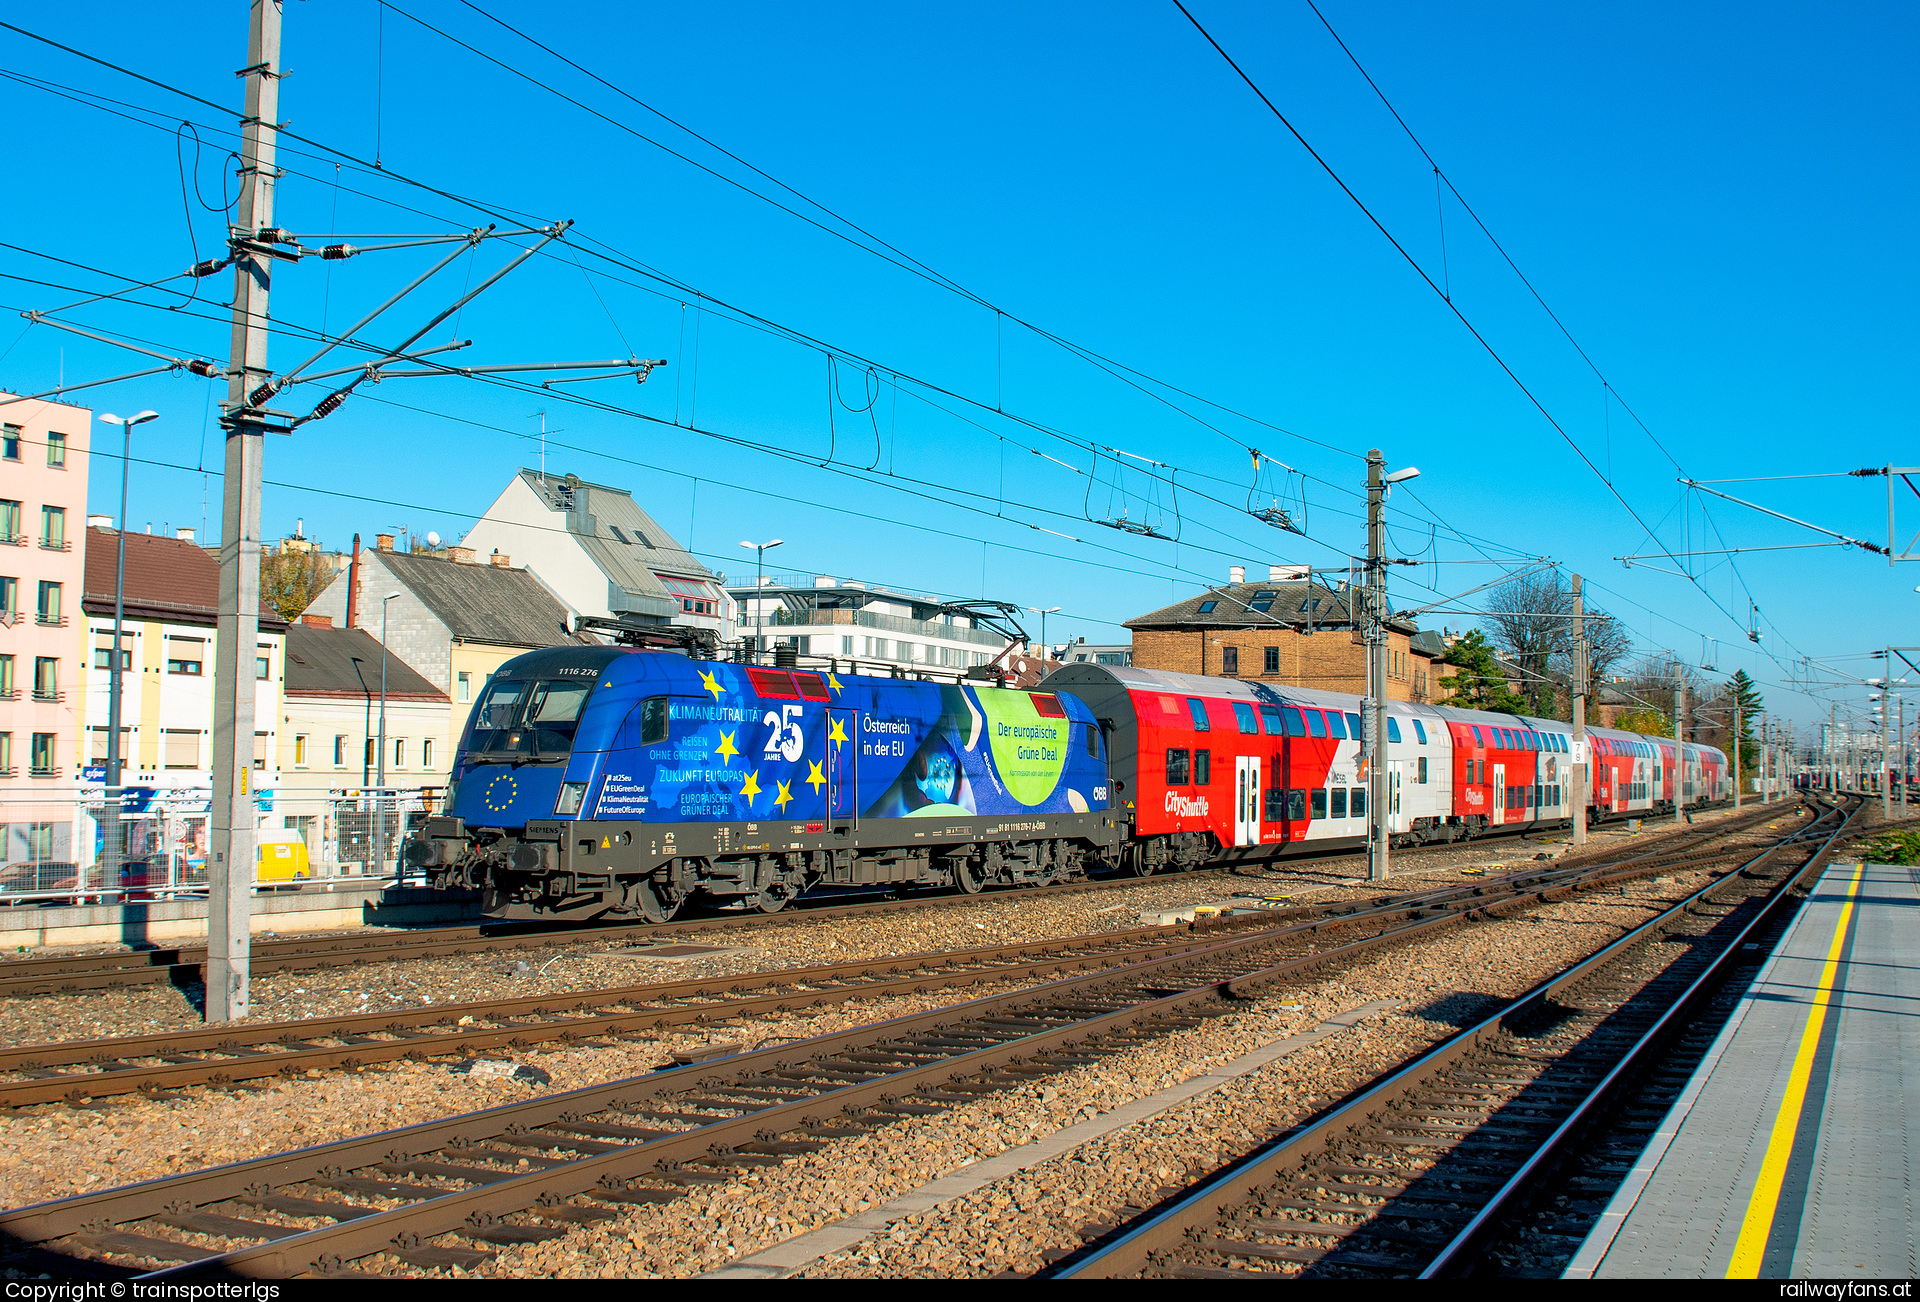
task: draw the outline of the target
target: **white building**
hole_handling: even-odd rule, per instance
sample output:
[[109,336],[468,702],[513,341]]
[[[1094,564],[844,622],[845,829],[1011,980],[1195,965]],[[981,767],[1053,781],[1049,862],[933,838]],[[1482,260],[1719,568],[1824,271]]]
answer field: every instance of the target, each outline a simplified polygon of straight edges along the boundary
[[763,586],[735,585],[728,590],[740,607],[740,634],[750,638],[761,632],[769,649],[791,648],[797,655],[833,660],[960,671],[994,662],[1015,640],[1008,622],[1021,608],[993,601],[946,601],[930,595],[906,593],[833,576],[767,575]]
[[708,629],[722,642],[734,637],[733,612],[720,578],[704,567],[635,502],[629,491],[522,468],[461,543],[483,558],[494,552],[510,555],[534,575],[567,607],[570,615],[621,619],[644,624],[673,624]]

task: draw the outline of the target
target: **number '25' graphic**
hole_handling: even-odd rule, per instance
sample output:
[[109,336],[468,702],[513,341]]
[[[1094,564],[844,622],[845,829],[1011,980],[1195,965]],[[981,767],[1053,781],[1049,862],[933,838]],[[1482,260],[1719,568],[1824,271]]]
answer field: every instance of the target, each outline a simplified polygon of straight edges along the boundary
[[768,710],[762,721],[771,730],[763,754],[770,759],[777,755],[790,762],[799,761],[804,749],[804,738],[799,722],[803,707],[797,704],[789,704],[778,711]]

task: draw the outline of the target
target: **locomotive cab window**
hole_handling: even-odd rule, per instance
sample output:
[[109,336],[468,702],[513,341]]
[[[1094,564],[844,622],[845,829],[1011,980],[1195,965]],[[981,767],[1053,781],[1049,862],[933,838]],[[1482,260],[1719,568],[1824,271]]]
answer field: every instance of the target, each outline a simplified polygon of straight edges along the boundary
[[641,707],[641,723],[640,744],[644,746],[657,744],[666,740],[668,733],[668,703],[666,697],[654,697],[646,700]]
[[1098,723],[1087,723],[1085,727],[1085,745],[1086,753],[1089,757],[1098,758],[1100,752],[1099,741],[1099,733],[1100,727]]
[[1165,777],[1166,785],[1170,787],[1186,785],[1189,781],[1190,769],[1190,752],[1183,748],[1169,748],[1166,752]]

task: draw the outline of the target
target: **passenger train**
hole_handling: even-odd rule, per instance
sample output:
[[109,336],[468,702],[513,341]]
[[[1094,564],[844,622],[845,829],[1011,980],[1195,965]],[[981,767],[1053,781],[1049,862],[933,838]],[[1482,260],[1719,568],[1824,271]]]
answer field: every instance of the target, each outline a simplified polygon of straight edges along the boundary
[[[621,647],[565,647],[519,655],[494,674],[475,705],[455,761],[443,814],[428,818],[405,852],[437,888],[479,888],[488,915],[509,918],[671,917],[689,901],[772,912],[815,886],[929,886],[976,892],[991,884],[1036,886],[1110,869],[1134,874],[1365,844],[1370,760],[1362,754],[1359,697],[1247,681],[1098,665],[1064,666],[1034,690],[699,660],[674,652]],[[1389,702],[1386,787],[1392,843],[1402,846],[1569,825],[1575,753],[1567,723],[1405,702]],[[1714,748],[1596,727],[1588,730],[1591,820],[1719,802],[1732,794],[1725,756]]]

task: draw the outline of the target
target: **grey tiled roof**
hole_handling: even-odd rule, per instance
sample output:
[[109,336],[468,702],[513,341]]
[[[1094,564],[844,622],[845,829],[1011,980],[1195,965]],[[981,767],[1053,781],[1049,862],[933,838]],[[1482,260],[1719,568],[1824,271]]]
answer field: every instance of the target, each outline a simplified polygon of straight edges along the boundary
[[587,640],[569,634],[566,610],[528,570],[458,562],[450,559],[395,551],[377,553],[381,562],[447,626],[452,636],[462,640],[536,648]]
[[[1302,608],[1303,602],[1313,601],[1311,617],[1316,627],[1343,626],[1352,622],[1349,593],[1317,583],[1295,582],[1256,584],[1231,584],[1219,586],[1177,603],[1126,621],[1123,626],[1131,629],[1199,626],[1237,628],[1272,624],[1293,627],[1309,618]],[[1271,595],[1271,608],[1265,613],[1250,609],[1252,604]],[[1210,612],[1200,613],[1200,607],[1210,600],[1216,604]]]
[[[380,691],[382,654],[380,642],[363,629],[316,628],[296,623],[287,629],[285,691],[288,696],[366,696]],[[386,656],[386,690],[389,698],[447,701],[447,696],[388,649]]]
[[[681,610],[680,601],[656,576],[662,573],[694,581],[717,582],[713,573],[683,548],[666,530],[635,502],[629,491],[579,480],[569,483],[565,477],[522,468],[518,474],[551,509],[567,511],[567,529],[608,579],[613,589],[628,595],[627,609],[641,613],[666,616]],[[617,600],[609,603],[617,614],[621,608]]]

